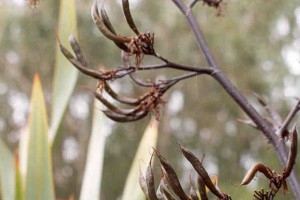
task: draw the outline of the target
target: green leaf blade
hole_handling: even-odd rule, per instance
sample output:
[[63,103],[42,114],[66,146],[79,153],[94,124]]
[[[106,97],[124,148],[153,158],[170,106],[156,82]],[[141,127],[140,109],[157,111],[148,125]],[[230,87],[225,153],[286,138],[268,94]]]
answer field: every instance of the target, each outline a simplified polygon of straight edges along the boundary
[[24,198],[24,189],[23,185],[24,186],[22,182],[22,176],[20,170],[20,163],[19,158],[17,154],[15,154],[15,175],[16,173],[15,178],[15,200],[23,200]]
[[[56,54],[56,60],[54,76],[53,87],[53,93],[51,123],[49,136],[50,138],[50,144],[52,144],[54,140],[66,109],[70,98],[76,84],[78,76],[78,72],[64,56],[61,52],[58,44],[57,43]],[[75,2],[74,0],[62,0],[60,6],[59,20],[58,29],[58,37],[62,43],[68,50],[72,52],[69,42],[69,37],[73,31],[75,35],[77,34],[76,27],[77,22]]]
[[87,200],[85,199],[94,200],[98,200],[100,196],[101,186],[103,163],[105,148],[105,142],[108,131],[105,127],[107,126],[107,120],[108,120],[100,109],[104,107],[102,105],[99,101],[95,100],[94,107],[95,107],[93,117],[92,128],[92,132],[90,137],[88,149],[87,158],[82,186],[80,196],[80,200]]
[[0,199],[7,200],[13,200],[15,195],[15,168],[14,159],[13,155],[3,141],[0,138],[0,169],[1,193],[1,197]]
[[34,79],[33,88],[31,99],[30,113],[29,120],[29,127],[28,148],[27,165],[25,185],[25,198],[28,200],[51,200],[55,199],[54,190],[54,186],[52,178],[51,156],[50,149],[48,143],[48,129],[47,116],[44,98],[42,89],[40,81],[37,74]]

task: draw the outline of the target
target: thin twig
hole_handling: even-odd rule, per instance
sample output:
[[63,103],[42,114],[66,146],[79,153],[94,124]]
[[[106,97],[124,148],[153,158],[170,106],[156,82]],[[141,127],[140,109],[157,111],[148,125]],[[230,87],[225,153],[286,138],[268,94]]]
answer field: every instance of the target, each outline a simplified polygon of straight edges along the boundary
[[280,128],[277,132],[277,136],[278,135],[282,138],[284,137],[284,133],[286,130],[288,126],[297,113],[300,109],[300,99],[299,99],[296,104],[293,108],[289,113],[288,115],[282,124]]
[[174,69],[186,71],[195,72],[211,74],[212,72],[211,68],[207,67],[201,67],[203,68],[197,67],[188,66],[184,65],[175,63],[167,59],[162,56],[158,55],[155,55],[157,58],[166,63],[166,67],[168,67]]
[[252,92],[252,94],[256,97],[258,101],[265,109],[269,114],[270,115],[272,119],[272,123],[275,130],[276,130],[280,127],[282,123],[282,119],[278,112],[265,100],[262,96],[255,92]]

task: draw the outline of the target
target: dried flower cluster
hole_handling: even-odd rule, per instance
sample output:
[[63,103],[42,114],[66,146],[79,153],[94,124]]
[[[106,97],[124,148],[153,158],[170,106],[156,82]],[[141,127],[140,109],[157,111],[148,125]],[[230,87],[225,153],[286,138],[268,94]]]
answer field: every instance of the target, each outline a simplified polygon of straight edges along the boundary
[[[95,97],[107,107],[107,110],[103,111],[106,116],[111,119],[118,122],[130,122],[138,120],[152,113],[158,118],[160,114],[160,105],[164,105],[165,102],[162,99],[163,94],[174,85],[180,81],[202,74],[212,74],[213,70],[209,68],[196,68],[196,70],[191,67],[173,63],[162,57],[157,54],[154,49],[154,33],[141,33],[137,28],[133,20],[130,12],[128,0],[122,0],[124,15],[129,26],[136,35],[134,36],[125,36],[117,34],[108,17],[103,4],[100,9],[96,0],[92,7],[92,13],[93,19],[100,32],[107,38],[113,41],[122,51],[122,67],[111,70],[100,69],[96,70],[89,68],[77,41],[72,34],[70,38],[70,43],[75,56],[59,42],[61,50],[67,59],[79,70],[83,73],[98,80],[98,89],[94,93]],[[129,75],[133,82],[142,87],[148,88],[147,89],[146,93],[136,98],[122,96],[113,91],[108,82]],[[136,74],[137,70],[142,71],[160,69],[162,68],[169,68],[186,71],[194,71],[194,72],[186,74],[166,80],[152,81],[145,81],[138,78]],[[144,55],[153,56],[166,64],[151,65],[149,66],[141,66],[142,60]],[[109,102],[104,96],[104,91],[115,100],[127,106],[133,106],[130,109],[120,108]],[[130,56],[135,56],[135,62],[132,66],[130,62]]]

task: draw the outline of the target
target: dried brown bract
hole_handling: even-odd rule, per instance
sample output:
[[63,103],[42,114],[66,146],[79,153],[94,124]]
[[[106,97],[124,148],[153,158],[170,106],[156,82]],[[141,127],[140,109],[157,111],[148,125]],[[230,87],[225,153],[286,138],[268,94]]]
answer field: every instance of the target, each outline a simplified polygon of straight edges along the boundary
[[134,37],[132,37],[130,42],[128,45],[128,49],[129,49],[128,53],[135,55],[135,59],[136,61],[135,63],[137,67],[139,67],[143,58],[143,55],[155,55],[154,46],[154,34],[152,34],[149,32],[147,33],[142,33]]
[[155,152],[161,164],[162,168],[164,174],[167,179],[167,181],[174,192],[180,199],[185,200],[189,200],[189,198],[185,193],[180,183],[177,175],[175,171],[169,162],[162,156],[160,154],[156,149]]
[[282,178],[285,179],[289,176],[295,164],[297,155],[298,138],[297,134],[296,125],[293,126],[291,133],[291,143],[289,153],[288,160],[285,169],[284,169],[282,174]]
[[203,4],[205,5],[206,4],[211,7],[213,7],[217,9],[217,16],[219,16],[223,13],[222,12],[221,4],[223,0],[203,0]]

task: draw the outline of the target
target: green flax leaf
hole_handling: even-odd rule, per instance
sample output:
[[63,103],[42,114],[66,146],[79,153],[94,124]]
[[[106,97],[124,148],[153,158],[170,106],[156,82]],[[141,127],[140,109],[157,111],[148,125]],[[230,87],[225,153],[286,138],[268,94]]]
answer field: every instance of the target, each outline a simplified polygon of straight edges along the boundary
[[145,172],[147,166],[140,165],[141,161],[143,161],[147,162],[151,159],[150,150],[151,148],[155,148],[156,146],[158,134],[158,123],[154,118],[149,124],[141,140],[134,159],[129,173],[126,182],[125,187],[123,193],[122,200],[138,200],[145,199],[145,196],[139,184],[139,173],[140,167],[142,172]]
[[48,143],[48,130],[47,115],[43,93],[40,81],[37,75],[35,75],[31,99],[31,104],[30,108],[28,134],[28,146],[27,165],[25,185],[25,200],[54,200],[55,197],[54,192],[54,188],[52,176],[51,156],[50,149]]
[[94,107],[95,107],[93,117],[92,127],[92,131],[89,142],[87,157],[85,168],[83,181],[80,196],[80,200],[87,200],[85,199],[94,200],[98,200],[100,196],[101,181],[102,175],[103,161],[105,148],[105,140],[108,133],[107,125],[108,119],[104,115],[100,109],[103,107],[99,101],[95,100]]
[[[78,75],[78,70],[73,67],[71,63],[64,57],[60,50],[59,45],[57,45],[56,52],[56,60],[54,76],[53,88],[52,111],[50,131],[49,135],[50,139],[50,144],[52,144],[54,140],[66,109],[70,98],[76,83]],[[58,31],[57,35],[63,45],[64,44],[70,52],[71,50],[68,37],[74,32],[76,36],[76,15],[75,0],[62,0],[60,5],[59,20],[58,27]]]
[[12,200],[14,199],[15,191],[15,170],[14,159],[13,155],[5,144],[1,139],[0,142],[0,170],[1,192],[0,190],[1,197],[0,199],[5,200]]
[[16,173],[15,178],[15,198],[13,199],[18,200],[23,200],[24,198],[24,189],[23,185],[24,186],[22,182],[22,178],[20,170],[20,164],[18,155],[16,152],[15,157],[15,175]]

